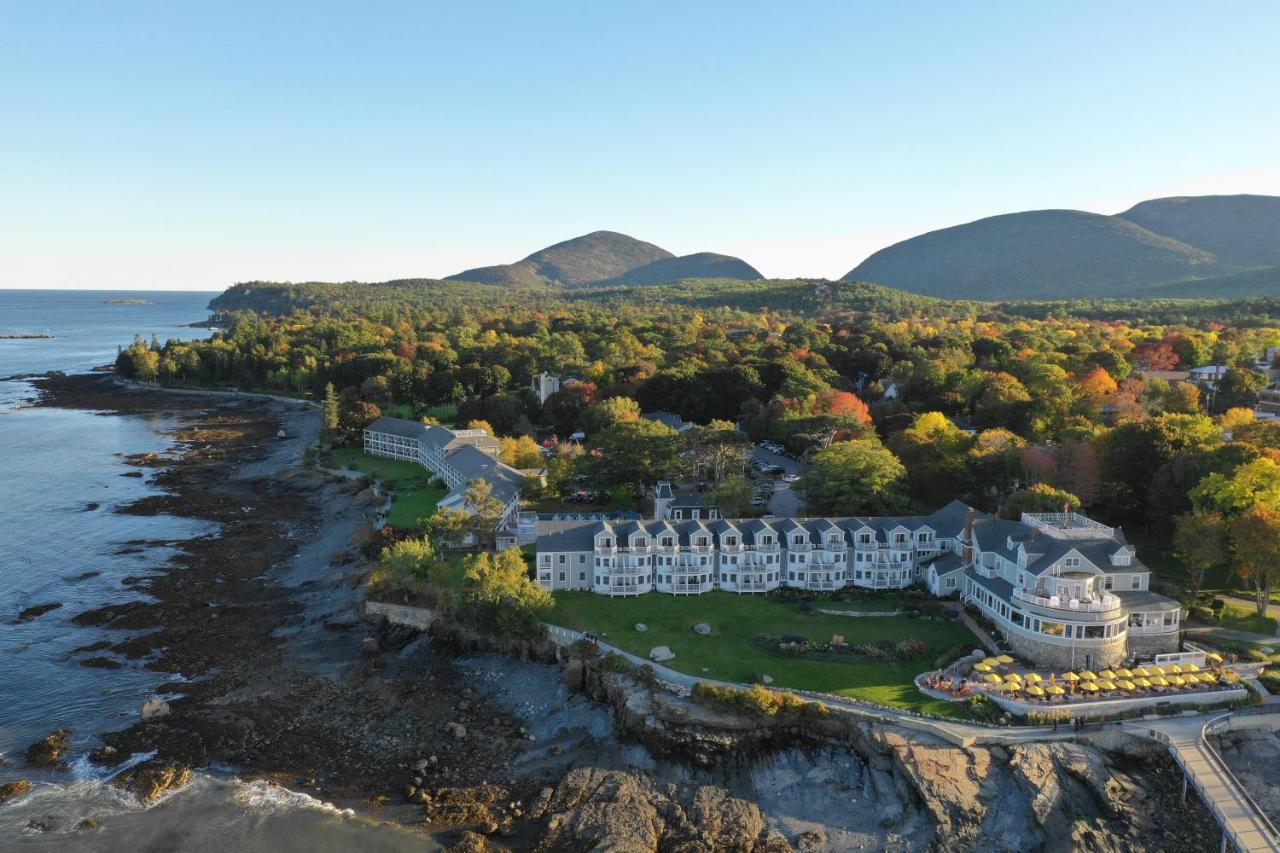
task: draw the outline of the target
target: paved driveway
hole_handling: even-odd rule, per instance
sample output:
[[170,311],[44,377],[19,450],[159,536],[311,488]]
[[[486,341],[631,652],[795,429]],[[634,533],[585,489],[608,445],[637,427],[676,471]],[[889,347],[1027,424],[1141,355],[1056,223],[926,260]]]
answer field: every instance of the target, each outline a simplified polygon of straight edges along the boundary
[[[775,483],[775,491],[768,505],[768,511],[779,518],[799,516],[801,512],[803,501],[790,484],[779,479]],[[799,461],[756,447],[750,455],[764,464],[776,465],[784,469],[787,474],[799,474],[801,467]]]

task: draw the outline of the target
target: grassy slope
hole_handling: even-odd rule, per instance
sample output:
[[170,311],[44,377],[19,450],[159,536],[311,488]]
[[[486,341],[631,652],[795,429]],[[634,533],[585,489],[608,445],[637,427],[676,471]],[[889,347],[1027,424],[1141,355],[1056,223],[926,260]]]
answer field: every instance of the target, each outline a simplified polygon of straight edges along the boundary
[[341,448],[331,452],[331,462],[334,466],[351,468],[375,477],[387,488],[394,492],[395,496],[388,517],[388,524],[395,527],[409,528],[416,527],[419,519],[434,513],[438,501],[444,497],[446,490],[429,486],[433,476],[423,468],[412,463],[369,456],[361,450],[352,448]]
[[[957,644],[977,644],[976,638],[960,623],[911,620],[904,617],[859,618],[800,613],[796,607],[760,597],[718,591],[691,598],[652,594],[626,599],[608,599],[589,592],[557,593],[552,623],[602,634],[608,643],[645,657],[653,646],[668,645],[677,656],[665,665],[688,674],[751,683],[759,673],[770,674],[777,685],[828,692],[939,715],[953,716],[963,713],[962,707],[928,698],[914,688],[914,675],[932,668],[935,656]],[[911,663],[852,663],[797,659],[770,652],[754,641],[759,633],[803,635],[823,642],[840,633],[851,644],[917,638],[929,645],[929,655]],[[691,626],[703,620],[712,627],[709,638],[694,634]],[[649,630],[640,634],[633,629],[637,622],[645,623]],[[858,609],[858,604],[841,603],[831,608]]]

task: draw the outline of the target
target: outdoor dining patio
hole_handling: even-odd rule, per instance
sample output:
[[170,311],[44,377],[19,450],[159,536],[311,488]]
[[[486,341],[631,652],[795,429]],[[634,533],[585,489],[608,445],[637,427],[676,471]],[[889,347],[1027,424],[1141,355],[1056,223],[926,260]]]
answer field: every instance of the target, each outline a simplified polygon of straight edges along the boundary
[[973,666],[971,677],[980,689],[1035,703],[1054,704],[1111,699],[1127,699],[1213,691],[1234,682],[1235,676],[1221,669],[1222,657],[1213,654],[1207,656],[1204,668],[1194,663],[1146,664],[1128,668],[1104,669],[1096,673],[1090,670],[1043,673],[1018,664],[1012,656],[1002,655],[987,658]]

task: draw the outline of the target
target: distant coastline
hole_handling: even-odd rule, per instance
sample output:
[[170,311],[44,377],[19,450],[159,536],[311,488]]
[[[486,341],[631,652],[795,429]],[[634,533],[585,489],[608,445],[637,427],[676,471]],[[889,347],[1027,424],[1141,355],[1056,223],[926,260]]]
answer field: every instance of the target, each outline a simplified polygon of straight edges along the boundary
[[104,304],[139,305],[146,305],[153,304],[150,300],[134,297],[115,297],[103,300]]
[[52,339],[56,336],[48,330],[37,334],[0,334],[0,340],[23,340],[46,339]]

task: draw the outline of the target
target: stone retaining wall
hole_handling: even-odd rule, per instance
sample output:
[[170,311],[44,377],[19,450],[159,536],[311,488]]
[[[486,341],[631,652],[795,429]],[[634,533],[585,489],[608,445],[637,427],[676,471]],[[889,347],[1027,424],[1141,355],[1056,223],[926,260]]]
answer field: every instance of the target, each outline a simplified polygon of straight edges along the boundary
[[1093,702],[1077,702],[1054,704],[1026,702],[991,693],[986,695],[998,705],[1014,713],[1058,714],[1066,718],[1089,718],[1116,715],[1126,711],[1139,710],[1153,711],[1157,705],[1165,703],[1182,706],[1214,705],[1235,701],[1246,701],[1249,695],[1243,687],[1204,692],[1167,694],[1129,699],[1109,699]]
[[364,605],[364,613],[369,616],[382,616],[393,624],[402,625],[426,632],[434,620],[434,613],[430,609],[383,602],[365,600]]

